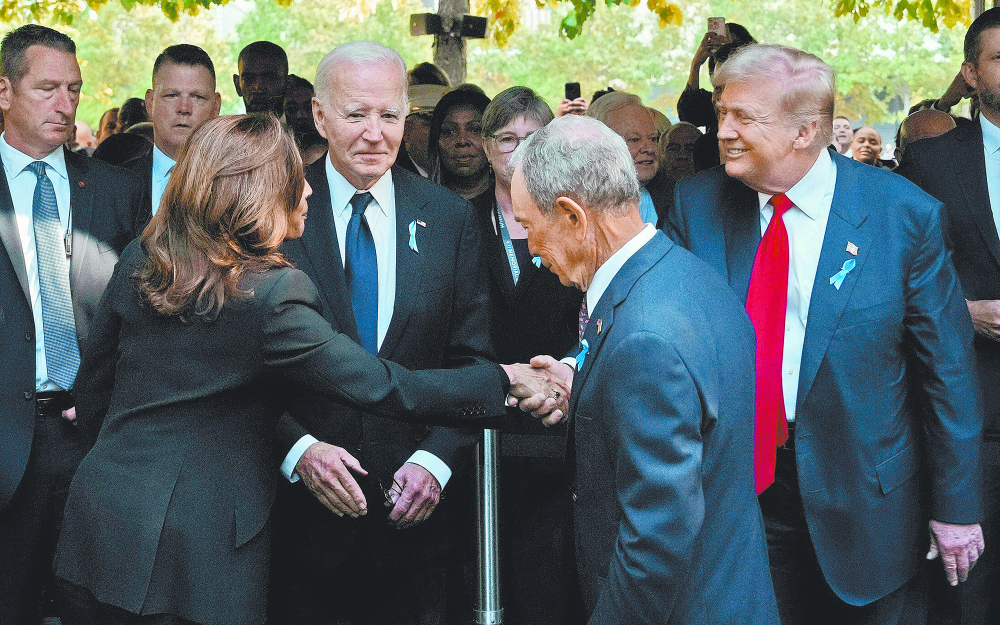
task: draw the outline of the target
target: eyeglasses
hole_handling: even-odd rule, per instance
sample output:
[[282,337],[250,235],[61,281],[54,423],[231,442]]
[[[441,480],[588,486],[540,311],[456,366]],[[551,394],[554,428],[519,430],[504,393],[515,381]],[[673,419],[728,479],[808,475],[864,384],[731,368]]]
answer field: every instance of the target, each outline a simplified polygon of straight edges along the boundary
[[396,497],[402,494],[403,487],[394,479],[388,489],[379,479],[379,484],[384,496],[384,500],[383,504],[385,508],[392,508],[395,504],[395,500],[393,496],[395,493]]
[[520,137],[511,133],[505,133],[500,135],[491,135],[489,138],[493,140],[501,153],[508,153],[512,152],[518,147],[520,143],[531,137],[534,133],[529,134],[524,137]]

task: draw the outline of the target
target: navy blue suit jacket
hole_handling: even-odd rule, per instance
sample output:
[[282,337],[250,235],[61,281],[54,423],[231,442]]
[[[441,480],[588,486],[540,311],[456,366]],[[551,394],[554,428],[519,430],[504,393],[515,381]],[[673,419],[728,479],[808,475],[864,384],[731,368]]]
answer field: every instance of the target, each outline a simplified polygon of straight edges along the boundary
[[754,338],[751,324],[727,285],[706,265],[659,232],[623,265],[592,312],[585,337],[591,348],[574,380],[570,410],[575,439],[575,521],[580,582],[592,625],[711,623],[773,625],[778,619],[768,565],[761,514],[755,496],[753,477]]
[[[801,362],[796,411],[796,452],[800,489],[811,538],[823,573],[838,597],[853,605],[867,604],[902,586],[917,570],[928,548],[927,520],[969,524],[980,521],[979,438],[983,422],[972,356],[972,324],[942,235],[941,204],[898,175],[833,155],[837,170],[836,188],[811,296]],[[718,271],[745,302],[754,257],[761,238],[758,194],[717,167],[677,183],[672,229],[676,239]],[[838,290],[829,281],[851,257],[857,262]],[[847,251],[849,241],[858,247],[856,258]]]

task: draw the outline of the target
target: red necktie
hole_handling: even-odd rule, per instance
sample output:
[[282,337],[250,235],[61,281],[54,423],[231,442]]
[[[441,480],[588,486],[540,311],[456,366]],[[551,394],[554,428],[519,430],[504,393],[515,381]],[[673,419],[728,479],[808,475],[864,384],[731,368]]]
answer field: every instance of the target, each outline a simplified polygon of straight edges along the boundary
[[756,255],[749,285],[746,307],[757,336],[756,357],[755,447],[754,457],[756,493],[760,494],[774,482],[776,448],[786,442],[788,435],[782,386],[782,368],[789,267],[789,249],[788,236],[782,218],[792,203],[783,193],[771,198],[774,213],[763,236]]

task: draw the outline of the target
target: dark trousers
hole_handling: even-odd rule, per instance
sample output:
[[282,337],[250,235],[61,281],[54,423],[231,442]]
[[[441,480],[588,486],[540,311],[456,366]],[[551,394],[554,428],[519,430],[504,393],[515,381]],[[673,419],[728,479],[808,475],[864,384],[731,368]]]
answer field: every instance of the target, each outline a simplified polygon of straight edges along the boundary
[[59,578],[57,583],[62,611],[61,625],[196,625],[192,622],[174,615],[165,614],[147,615],[141,616],[115,606],[99,602],[89,590],[66,581]]
[[86,448],[76,427],[62,419],[54,410],[36,417],[33,443],[25,473],[10,502],[0,513],[0,625],[34,625],[42,621],[42,595],[51,595],[53,590],[53,559],[69,485],[76,468],[85,454]]
[[820,568],[807,527],[798,483],[794,449],[778,448],[775,483],[759,496],[759,500],[764,519],[771,572],[782,625],[921,625],[926,622],[926,576],[919,575],[899,589],[885,597],[865,606],[856,607],[843,602],[828,585]]
[[394,529],[387,520],[389,510],[382,505],[383,495],[376,484],[370,489],[372,479],[362,479],[368,506],[368,515],[357,519],[339,518],[319,504],[302,484],[281,484],[273,518],[272,557],[269,620],[272,625],[441,625],[445,618],[445,564],[449,556],[443,533],[443,500],[430,520],[407,529]]
[[986,548],[965,582],[953,587],[947,582],[940,558],[928,563],[930,582],[930,611],[929,622],[933,625],[992,625],[1000,623],[1000,578],[1000,525],[1000,453],[995,449],[1000,443],[987,444],[983,457],[984,461],[983,473],[985,490],[984,509],[985,515],[982,526]]

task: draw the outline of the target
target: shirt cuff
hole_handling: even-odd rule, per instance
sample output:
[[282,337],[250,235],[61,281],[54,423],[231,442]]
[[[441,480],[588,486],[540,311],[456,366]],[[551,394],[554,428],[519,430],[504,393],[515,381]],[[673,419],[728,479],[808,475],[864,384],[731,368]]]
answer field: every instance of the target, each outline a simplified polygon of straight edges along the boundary
[[280,467],[280,471],[288,481],[294,483],[300,480],[300,476],[295,471],[298,462],[310,446],[320,441],[311,435],[307,434],[296,442],[285,457]]
[[445,463],[432,453],[424,450],[416,450],[406,462],[417,464],[432,474],[432,475],[439,483],[441,489],[444,489],[452,474],[452,470]]
[[560,360],[560,362],[566,364],[575,370],[576,368],[576,357],[567,357]]

